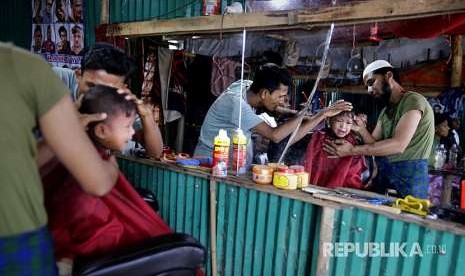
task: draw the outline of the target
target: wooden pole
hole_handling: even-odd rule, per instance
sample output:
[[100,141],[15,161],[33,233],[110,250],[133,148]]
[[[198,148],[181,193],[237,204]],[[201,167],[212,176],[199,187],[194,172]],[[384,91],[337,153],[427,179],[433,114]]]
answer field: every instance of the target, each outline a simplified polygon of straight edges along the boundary
[[463,54],[462,35],[453,35],[451,39],[452,62],[451,85],[451,87],[461,87],[462,81],[462,70]]
[[210,178],[209,186],[210,192],[210,233],[211,260],[211,264],[212,274],[210,275],[216,276],[217,274],[217,270],[216,245],[216,223],[217,225],[216,218],[217,213],[216,210],[217,210],[216,205],[216,181],[212,178]]
[[333,228],[335,213],[335,209],[327,207],[323,207],[322,212],[320,224],[320,233],[319,246],[319,250],[317,258],[317,262],[316,275],[322,276],[329,275],[329,270],[330,260],[329,253],[331,252],[326,252],[325,247],[329,244],[333,242]]
[[101,7],[100,20],[100,24],[108,24],[109,22],[109,0],[101,0]]

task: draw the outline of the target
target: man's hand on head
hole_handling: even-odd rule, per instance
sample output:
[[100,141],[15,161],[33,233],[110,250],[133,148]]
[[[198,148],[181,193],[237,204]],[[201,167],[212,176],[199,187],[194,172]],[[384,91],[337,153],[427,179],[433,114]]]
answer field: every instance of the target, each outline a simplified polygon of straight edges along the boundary
[[122,88],[120,88],[116,91],[121,94],[126,94],[125,99],[129,101],[133,101],[136,103],[139,116],[142,118],[145,118],[152,115],[151,107],[147,104],[146,104],[135,95],[126,87]]
[[338,100],[325,109],[324,112],[325,117],[332,117],[344,111],[351,111],[353,107],[352,104],[352,103],[342,100]]
[[105,113],[96,113],[92,114],[79,114],[79,120],[83,127],[86,128],[90,123],[95,122],[102,121],[106,119],[107,118],[107,114]]

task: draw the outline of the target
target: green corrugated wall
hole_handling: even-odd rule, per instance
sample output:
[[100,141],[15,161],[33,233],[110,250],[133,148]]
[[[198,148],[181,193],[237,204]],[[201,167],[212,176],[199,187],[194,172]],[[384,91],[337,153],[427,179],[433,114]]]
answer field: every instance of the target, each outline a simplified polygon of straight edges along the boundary
[[[322,251],[318,247],[321,213],[322,207],[228,183],[217,183],[217,266],[219,275],[316,275],[316,263],[318,254]],[[348,208],[335,211],[332,243],[349,242],[363,244],[373,242],[389,244],[407,242],[407,253],[414,242],[418,242],[422,246],[424,257],[360,257],[355,254],[350,254],[346,257],[334,257],[330,258],[328,275],[450,275],[455,276],[464,275],[465,267],[465,236],[437,230],[398,220],[356,208]],[[133,184],[155,191],[160,204],[160,214],[174,230],[190,234],[200,241],[208,250],[207,275],[211,275],[210,266],[209,181],[205,178],[168,170],[126,159],[119,158],[121,169]],[[428,254],[426,246],[438,246],[446,250],[443,254]]]
[[12,42],[16,45],[26,49],[30,49],[32,25],[32,4],[31,0],[0,0],[0,41],[4,41]]
[[85,46],[89,46],[95,43],[95,28],[100,24],[101,2],[100,0],[84,0],[86,4],[85,19]]
[[[184,17],[201,16],[202,0],[110,0],[109,14],[111,23],[138,21],[157,19],[170,19]],[[31,41],[32,19],[31,0],[0,0],[0,41],[9,41],[23,48],[29,49]],[[86,5],[85,20],[85,46],[92,45],[95,41],[95,29],[100,23],[101,0],[84,0]],[[234,1],[232,0],[222,1],[222,9]]]
[[[320,207],[306,203],[224,183],[217,183],[217,259],[218,275],[309,275],[312,270],[312,261],[316,256],[314,252],[316,238],[315,229],[318,225],[316,217]],[[207,248],[208,254],[207,275],[211,275],[210,269],[211,265],[209,192],[209,183],[207,179],[139,163],[124,159],[120,159],[120,167],[129,180],[137,186],[148,188],[156,193],[160,206],[160,215],[175,231],[187,233],[193,236]]]
[[[346,257],[335,257],[331,258],[329,275],[352,275],[356,276],[367,275],[407,275],[423,275],[438,276],[447,275],[454,276],[465,275],[465,236],[458,235],[420,226],[415,224],[393,219],[367,211],[354,208],[336,210],[333,237],[333,243],[349,242],[363,244],[376,242],[377,243],[407,243],[405,250],[407,257],[363,257],[356,254],[350,254]],[[414,254],[410,257],[411,248],[415,242],[419,243],[423,256]],[[443,253],[432,253],[436,249],[444,249]],[[362,247],[359,254],[364,255]],[[384,251],[389,254],[389,248]]]
[[217,253],[218,275],[308,275],[311,270],[312,258],[318,255],[312,253],[315,240],[316,217],[319,210],[318,206],[291,199],[225,183],[219,183],[217,187]]
[[[139,187],[143,187],[152,191],[156,194],[160,209],[159,213],[162,217],[174,231],[190,234],[208,249],[208,257],[210,255],[209,201],[209,184],[207,178],[196,177],[191,175],[181,174],[171,171],[122,159],[120,162],[121,169],[130,182]],[[211,260],[209,257],[207,266],[210,267]]]
[[[184,17],[200,16],[202,8],[202,0],[110,0],[110,23],[126,22],[139,21],[155,19],[168,19]],[[231,0],[228,0],[226,1],[221,1],[222,10],[229,4],[235,1]]]

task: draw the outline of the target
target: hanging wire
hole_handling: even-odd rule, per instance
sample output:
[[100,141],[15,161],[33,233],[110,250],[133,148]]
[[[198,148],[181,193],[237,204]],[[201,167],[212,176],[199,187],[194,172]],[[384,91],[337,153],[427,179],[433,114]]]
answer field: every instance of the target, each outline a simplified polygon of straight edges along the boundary
[[[334,28],[334,23],[332,23],[328,32],[325,43],[325,47],[318,75],[314,85],[312,91],[309,96],[305,105],[305,108],[300,112],[305,112],[310,109],[311,103],[322,75],[328,54]],[[303,116],[300,116],[297,127],[296,128],[292,133],[277,163],[281,163],[294,139],[297,133],[297,132],[300,127],[303,120]]]
[[[243,91],[244,74],[245,54],[246,35],[246,31],[244,27],[243,31],[242,48],[241,67],[241,80],[240,91],[241,99],[242,99]],[[241,125],[242,107],[242,100],[240,100],[239,101],[239,117],[238,128],[241,129]]]

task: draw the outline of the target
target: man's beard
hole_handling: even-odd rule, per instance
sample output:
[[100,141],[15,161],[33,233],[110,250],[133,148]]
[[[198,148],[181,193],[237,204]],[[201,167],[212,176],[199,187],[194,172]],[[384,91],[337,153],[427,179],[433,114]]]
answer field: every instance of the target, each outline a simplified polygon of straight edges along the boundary
[[391,88],[390,88],[388,83],[384,80],[382,86],[382,93],[380,96],[375,98],[376,102],[383,107],[385,107],[389,106],[390,102],[390,99],[392,92]]

